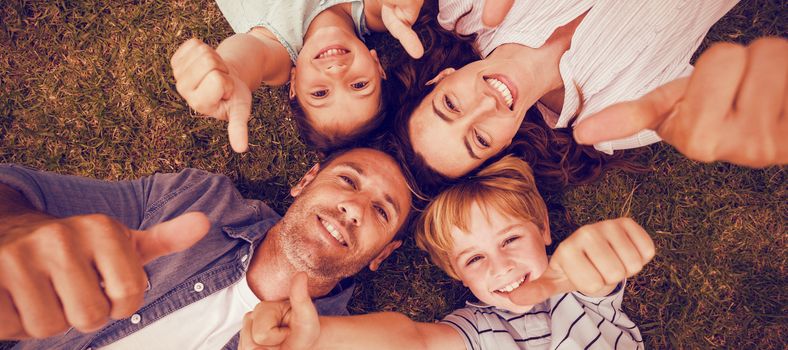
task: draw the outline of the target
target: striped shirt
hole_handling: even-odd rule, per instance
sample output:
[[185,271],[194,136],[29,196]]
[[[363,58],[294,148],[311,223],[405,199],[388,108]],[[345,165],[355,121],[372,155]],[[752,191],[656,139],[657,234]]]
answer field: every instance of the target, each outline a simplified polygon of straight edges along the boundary
[[[556,29],[588,11],[573,35],[570,48],[560,59],[559,68],[565,88],[565,99],[559,115],[543,105],[537,104],[548,124],[554,127],[567,127],[573,117],[577,115],[576,123],[608,106],[619,102],[636,99],[665,83],[690,74],[692,70],[690,60],[711,26],[737,3],[733,0],[556,0],[551,1],[517,0],[500,26],[496,28],[485,28],[481,21],[482,6],[475,6],[476,0],[440,0],[438,21],[445,28],[463,34],[477,33],[476,44],[485,57],[502,44],[515,43],[534,48],[541,47]],[[615,150],[644,146],[661,140],[654,131],[645,130],[628,138],[595,144],[595,149],[611,154]]]
[[520,349],[644,349],[642,338],[637,327],[621,310],[625,281],[608,297],[588,297],[576,292],[554,296],[523,314],[514,313],[491,306],[467,302],[465,308],[456,310],[440,321],[449,325],[460,333],[468,350],[493,349],[509,350]]

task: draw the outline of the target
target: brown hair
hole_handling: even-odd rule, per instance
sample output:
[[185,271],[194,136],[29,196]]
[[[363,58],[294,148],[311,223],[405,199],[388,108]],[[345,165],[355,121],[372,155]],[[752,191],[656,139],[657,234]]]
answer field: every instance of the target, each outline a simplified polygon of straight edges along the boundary
[[[409,121],[414,111],[426,96],[434,89],[434,85],[424,85],[446,67],[459,68],[481,58],[473,43],[474,36],[465,36],[443,29],[433,15],[431,18],[422,18],[417,22],[419,35],[430,45],[422,59],[393,65],[390,74],[391,91],[398,94],[388,96],[388,105],[397,107],[390,119],[390,128],[398,148],[396,154],[400,160],[406,162],[419,182],[419,187],[423,196],[430,197],[457,180],[444,176],[428,165],[422,156],[413,149],[409,134]],[[636,153],[631,152],[608,155],[596,151],[593,147],[580,145],[575,142],[571,128],[553,129],[547,125],[537,107],[533,106],[526,113],[524,120],[508,148],[485,162],[479,168],[491,164],[505,155],[512,153],[525,160],[531,165],[540,189],[547,192],[559,191],[570,185],[584,184],[594,181],[607,169],[620,168],[629,171],[645,171],[645,167],[634,162]]]
[[516,217],[534,223],[542,233],[546,231],[547,208],[537,189],[531,169],[527,163],[513,156],[508,155],[484,168],[474,175],[442,192],[427,207],[421,216],[416,227],[415,239],[418,247],[428,252],[432,261],[452,278],[460,279],[452,266],[449,252],[453,249],[452,228],[456,227],[467,233],[471,207],[477,203],[486,214],[489,210],[496,210],[510,217]]

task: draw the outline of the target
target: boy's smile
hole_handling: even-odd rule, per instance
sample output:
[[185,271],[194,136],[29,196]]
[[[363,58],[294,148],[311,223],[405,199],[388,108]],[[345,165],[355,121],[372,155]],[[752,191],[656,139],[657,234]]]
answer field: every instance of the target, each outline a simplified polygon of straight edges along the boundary
[[549,231],[541,232],[535,224],[526,220],[506,216],[493,206],[484,206],[474,203],[471,207],[467,232],[456,227],[452,229],[453,248],[450,254],[451,263],[460,278],[479,300],[487,304],[514,312],[525,312],[532,307],[516,305],[509,299],[509,293],[524,283],[538,278],[546,270],[548,263],[545,246],[550,243]]

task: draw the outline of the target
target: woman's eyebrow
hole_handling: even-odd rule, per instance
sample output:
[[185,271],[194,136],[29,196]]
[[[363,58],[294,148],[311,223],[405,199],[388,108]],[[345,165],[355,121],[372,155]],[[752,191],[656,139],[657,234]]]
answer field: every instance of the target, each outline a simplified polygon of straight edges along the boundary
[[435,98],[433,98],[432,102],[432,106],[433,112],[446,122],[451,124],[453,121],[452,119],[447,116],[438,108],[437,107],[435,103]]

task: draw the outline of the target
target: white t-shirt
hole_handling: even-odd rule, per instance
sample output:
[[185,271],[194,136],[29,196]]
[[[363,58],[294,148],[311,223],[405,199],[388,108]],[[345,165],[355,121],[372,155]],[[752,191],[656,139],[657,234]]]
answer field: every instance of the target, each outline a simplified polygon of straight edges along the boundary
[[[690,74],[692,70],[690,60],[711,26],[736,4],[735,0],[557,0],[550,1],[517,0],[499,27],[486,29],[481,22],[482,6],[475,6],[476,0],[440,0],[438,21],[445,28],[463,34],[477,33],[476,45],[485,57],[502,44],[515,43],[534,48],[541,47],[557,28],[588,12],[575,31],[570,48],[561,58],[559,66],[565,89],[564,105],[559,115],[542,106],[540,110],[552,127],[567,127],[571,119],[577,114],[577,122],[608,106],[619,102],[636,99],[665,83]],[[644,146],[661,140],[652,130],[644,130],[634,136],[624,139],[596,144],[595,148],[607,154],[615,150]]]
[[[165,350],[174,349],[221,349],[242,327],[245,313],[252,311],[259,300],[251,290],[244,275],[239,281],[199,301],[193,303],[172,313],[132,334],[102,348],[106,350],[135,349],[144,349],[148,350],[159,349]],[[195,289],[201,289],[200,284],[195,284]],[[133,315],[128,322],[134,322]]]

